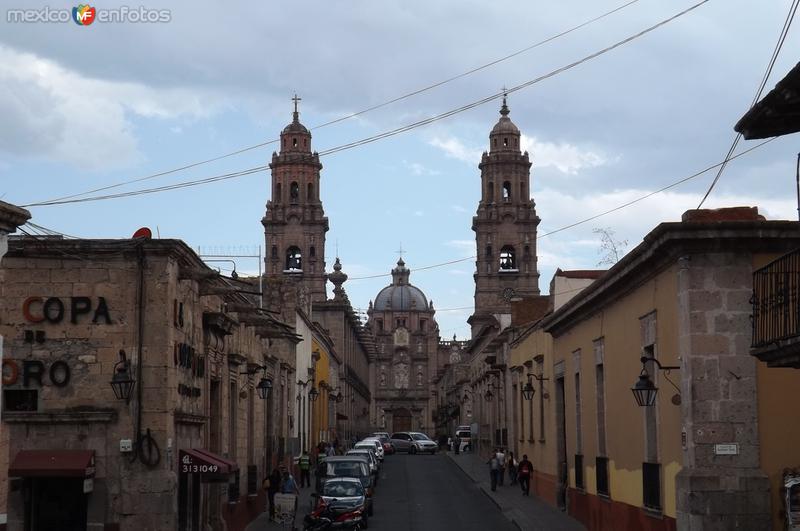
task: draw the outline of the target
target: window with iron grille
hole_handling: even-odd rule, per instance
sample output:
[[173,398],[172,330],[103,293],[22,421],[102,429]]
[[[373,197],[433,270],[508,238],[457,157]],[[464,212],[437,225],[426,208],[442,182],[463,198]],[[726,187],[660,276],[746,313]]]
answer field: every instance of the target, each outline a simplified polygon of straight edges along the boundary
[[579,454],[574,455],[575,473],[575,482],[576,488],[584,490],[585,488],[584,478],[583,455]]
[[660,473],[661,465],[658,463],[651,463],[645,462],[642,469],[643,487],[643,504],[646,508],[661,512],[661,496]]
[[598,456],[596,459],[596,490],[599,495],[610,496],[609,487],[608,457],[602,457]]

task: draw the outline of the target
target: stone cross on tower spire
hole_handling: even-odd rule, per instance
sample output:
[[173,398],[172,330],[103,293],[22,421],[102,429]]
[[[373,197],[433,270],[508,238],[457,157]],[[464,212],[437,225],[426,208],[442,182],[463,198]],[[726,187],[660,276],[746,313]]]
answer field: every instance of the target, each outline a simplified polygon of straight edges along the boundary
[[503,99],[502,106],[500,112],[501,116],[507,116],[510,112],[507,106],[507,96],[508,92],[505,86],[504,85],[502,89],[503,95]]
[[302,98],[298,97],[296,93],[292,99],[294,103],[293,121],[296,123],[299,122],[298,102],[302,100]]

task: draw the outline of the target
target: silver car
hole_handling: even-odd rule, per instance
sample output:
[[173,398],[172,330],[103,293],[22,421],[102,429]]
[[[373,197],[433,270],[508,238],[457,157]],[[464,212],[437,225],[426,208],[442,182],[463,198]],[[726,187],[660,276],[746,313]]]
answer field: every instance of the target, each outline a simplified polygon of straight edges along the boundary
[[428,436],[423,433],[417,432],[409,432],[413,440],[415,447],[416,452],[421,453],[429,453],[433,454],[437,452],[438,448],[438,444],[430,439]]
[[352,449],[348,451],[347,450],[346,455],[354,455],[367,457],[369,461],[371,471],[375,475],[376,483],[377,481],[380,467],[379,462],[373,452],[369,449]]
[[396,451],[399,452],[416,453],[416,448],[414,444],[414,440],[408,432],[397,432],[392,434],[390,440]]

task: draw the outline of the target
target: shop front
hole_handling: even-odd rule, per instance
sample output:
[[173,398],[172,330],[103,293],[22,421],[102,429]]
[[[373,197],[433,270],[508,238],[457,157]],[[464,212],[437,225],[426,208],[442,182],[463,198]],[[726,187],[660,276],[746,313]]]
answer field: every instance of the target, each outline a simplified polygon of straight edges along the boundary
[[216,485],[223,485],[227,487],[230,495],[235,493],[234,499],[238,500],[239,468],[236,462],[203,449],[182,449],[179,453],[178,517],[179,531],[200,531],[205,529],[205,523],[209,522],[209,512],[214,512],[214,493]]
[[95,461],[95,450],[21,450],[14,458],[9,469],[9,478],[13,489],[21,489],[24,501],[24,531],[50,531],[56,529],[63,531],[86,531],[88,524],[88,511],[89,499],[94,489]]

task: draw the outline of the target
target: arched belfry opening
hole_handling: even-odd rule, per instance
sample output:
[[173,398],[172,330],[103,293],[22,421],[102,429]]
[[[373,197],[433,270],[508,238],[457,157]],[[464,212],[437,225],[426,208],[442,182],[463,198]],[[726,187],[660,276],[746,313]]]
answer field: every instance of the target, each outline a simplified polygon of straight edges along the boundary
[[287,249],[286,258],[285,271],[302,271],[302,257],[301,250],[296,246],[292,246]]

